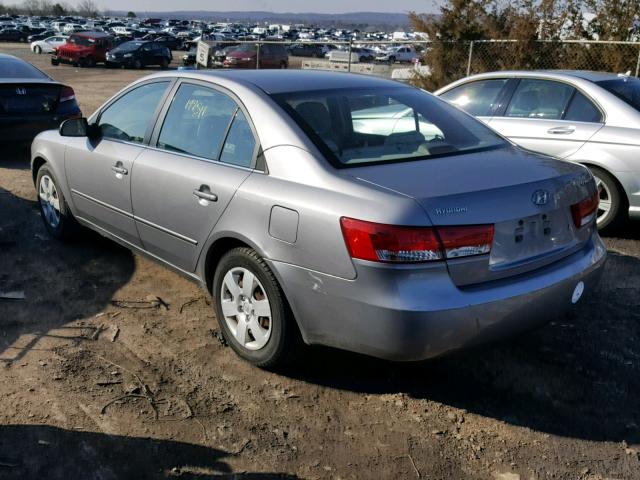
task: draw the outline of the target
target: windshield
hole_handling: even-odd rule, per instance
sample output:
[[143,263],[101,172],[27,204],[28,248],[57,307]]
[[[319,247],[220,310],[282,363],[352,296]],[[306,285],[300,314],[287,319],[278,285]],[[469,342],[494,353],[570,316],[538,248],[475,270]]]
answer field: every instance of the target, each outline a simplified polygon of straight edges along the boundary
[[619,79],[595,82],[596,84],[613,94],[640,112],[640,80],[636,78],[625,77]]
[[79,36],[71,35],[73,36],[69,37],[68,42],[69,43],[75,44],[81,46],[90,46],[94,44],[95,40],[91,38],[88,38]]
[[336,166],[345,166],[415,160],[501,147],[507,144],[502,138],[478,121],[433,96],[418,89],[406,87],[393,87],[385,89],[371,89],[318,91],[277,94],[273,97],[301,127]]
[[0,58],[0,70],[3,78],[24,78],[47,79],[49,78],[41,71],[29,64],[20,60],[11,58]]

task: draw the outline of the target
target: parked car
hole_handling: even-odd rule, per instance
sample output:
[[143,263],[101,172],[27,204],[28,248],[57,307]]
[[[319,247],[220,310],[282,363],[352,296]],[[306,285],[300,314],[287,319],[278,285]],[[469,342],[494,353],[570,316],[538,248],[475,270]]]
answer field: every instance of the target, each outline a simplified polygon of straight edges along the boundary
[[123,43],[106,54],[106,62],[107,66],[117,66],[134,68],[139,69],[151,65],[157,65],[163,68],[167,68],[171,61],[172,57],[170,50],[159,43],[135,40]]
[[0,30],[0,41],[15,42],[26,42],[28,37],[28,33],[22,31],[15,28],[4,28]]
[[224,66],[224,62],[228,53],[236,49],[238,44],[232,44],[234,45],[229,45],[215,51],[212,60],[213,66],[222,68]]
[[82,116],[72,88],[55,81],[34,66],[16,57],[0,53],[0,143],[29,144],[38,132],[59,127],[61,122],[69,118]]
[[55,49],[51,58],[52,65],[56,65],[63,63],[77,65],[83,67],[92,67],[99,63],[106,63],[106,52],[112,48],[113,38],[108,34],[101,32],[84,32],[70,35],[66,43]]
[[597,221],[599,228],[612,230],[624,224],[628,217],[640,219],[640,116],[640,80],[625,75],[579,71],[545,71],[527,72],[516,71],[488,73],[465,78],[439,90],[435,93],[481,119],[498,132],[525,148],[588,166],[596,178],[600,199]]
[[[226,68],[248,68],[255,69],[258,63],[257,50],[257,44],[248,43],[244,43],[227,52],[223,65]],[[284,45],[274,44],[260,44],[260,50],[259,69],[284,69],[288,68],[288,54]]]
[[400,62],[413,62],[419,58],[414,48],[410,46],[397,46],[389,49],[376,55],[374,60],[381,62],[387,62],[391,63]]
[[35,41],[31,43],[31,50],[35,53],[39,54],[46,53],[52,53],[58,47],[66,43],[68,37],[60,35],[56,36],[52,36],[42,40]]
[[[300,70],[296,71],[165,72],[140,79],[114,96],[89,118],[66,121],[58,131],[41,133],[32,145],[32,167],[44,224],[54,238],[72,238],[79,223],[179,271],[205,287],[213,295],[216,316],[225,339],[239,355],[258,366],[272,366],[286,359],[298,339],[397,360],[418,360],[512,334],[565,314],[593,290],[605,263],[606,249],[594,225],[598,190],[587,168],[529,152],[511,144],[477,120],[420,89],[369,76]],[[369,135],[361,122],[357,131],[352,119],[360,110],[395,104],[403,104],[416,120],[399,129]],[[423,134],[420,123],[432,125]]]
[[52,30],[48,29],[40,33],[28,35],[28,42],[32,43],[39,40],[43,40],[50,37],[54,36],[59,35],[59,32]]
[[321,45],[309,43],[297,43],[299,44],[294,44],[288,47],[288,51],[290,55],[295,56],[309,57],[316,58],[321,58],[325,55],[325,51]]
[[197,47],[194,47],[182,56],[182,62],[184,66],[188,66],[195,65],[196,61],[197,53]]

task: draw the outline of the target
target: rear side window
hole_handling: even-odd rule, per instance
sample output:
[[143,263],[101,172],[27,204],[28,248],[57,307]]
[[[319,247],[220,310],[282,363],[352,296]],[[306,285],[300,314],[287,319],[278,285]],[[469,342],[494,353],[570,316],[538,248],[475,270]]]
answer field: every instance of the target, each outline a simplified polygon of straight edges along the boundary
[[184,84],[179,87],[168,111],[158,139],[158,147],[168,150],[192,155],[212,160],[218,160],[222,146],[230,124],[236,113],[237,105],[230,97],[216,90],[191,84]]
[[0,75],[4,78],[22,78],[45,79],[49,78],[42,72],[28,63],[16,58],[8,57],[0,58]]
[[442,98],[461,108],[470,114],[476,116],[486,116],[490,115],[496,105],[500,94],[508,79],[493,79],[471,82],[460,86],[446,92],[441,95]]
[[519,84],[509,104],[505,113],[505,117],[548,119],[552,119],[557,120],[562,118],[568,102],[574,92],[574,88],[563,83],[552,81],[532,79],[522,79]]
[[584,95],[577,90],[566,112],[564,120],[571,121],[598,123],[602,122],[602,117],[601,113],[595,105]]
[[640,79],[625,77],[623,78],[596,82],[596,84],[603,88],[640,112]]
[[166,89],[169,82],[164,81],[144,85],[131,90],[119,98],[102,112],[98,123],[103,137],[137,143],[143,143],[146,132],[153,118],[157,107]]
[[256,145],[256,141],[250,126],[243,112],[238,109],[229,132],[223,148],[220,160],[221,162],[249,168],[252,167],[254,150]]

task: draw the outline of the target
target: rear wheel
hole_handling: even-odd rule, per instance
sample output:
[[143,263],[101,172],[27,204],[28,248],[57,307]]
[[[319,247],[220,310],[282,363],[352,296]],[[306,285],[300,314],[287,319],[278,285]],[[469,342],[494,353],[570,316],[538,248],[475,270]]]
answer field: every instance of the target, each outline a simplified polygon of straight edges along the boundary
[[136,58],[133,64],[133,65],[135,69],[139,69],[143,68],[143,65],[141,60]]
[[169,64],[169,63],[168,59],[163,57],[160,64],[161,69],[167,69]]
[[37,54],[41,54],[42,52],[42,48],[38,45],[37,44],[34,48],[34,52]]
[[287,62],[283,61],[280,64],[280,69],[287,69],[288,67]]
[[625,197],[614,177],[604,170],[597,167],[590,167],[595,179],[599,195],[599,205],[597,215],[597,225],[599,230],[605,233],[614,230],[622,225],[627,217],[627,202]]
[[224,255],[216,268],[213,285],[213,293],[215,297],[216,316],[222,332],[227,342],[239,356],[257,366],[266,368],[273,367],[283,363],[294,349],[297,343],[297,328],[289,310],[278,282],[265,261],[251,248],[235,248]]
[[79,225],[73,216],[60,189],[58,184],[48,166],[44,165],[39,169],[36,182],[40,210],[43,221],[48,232],[54,237],[60,240],[69,240],[79,231]]

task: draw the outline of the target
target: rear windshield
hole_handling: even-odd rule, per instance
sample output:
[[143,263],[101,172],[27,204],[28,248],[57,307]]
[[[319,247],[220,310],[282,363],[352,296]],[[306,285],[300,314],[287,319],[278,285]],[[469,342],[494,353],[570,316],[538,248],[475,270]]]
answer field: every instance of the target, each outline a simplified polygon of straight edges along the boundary
[[336,166],[351,166],[423,159],[502,147],[507,143],[483,124],[441,100],[418,89],[407,87],[392,87],[387,89],[344,89],[325,91],[312,91],[278,94],[273,97]]
[[130,41],[131,42],[126,42],[118,46],[118,49],[124,51],[133,51],[138,49],[146,42]]
[[3,78],[24,78],[45,79],[49,78],[42,72],[28,63],[22,61],[17,59],[9,58],[0,58],[0,76]]
[[613,94],[640,112],[640,79],[626,77],[619,79],[595,82],[596,84]]

